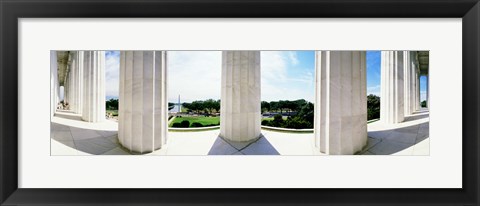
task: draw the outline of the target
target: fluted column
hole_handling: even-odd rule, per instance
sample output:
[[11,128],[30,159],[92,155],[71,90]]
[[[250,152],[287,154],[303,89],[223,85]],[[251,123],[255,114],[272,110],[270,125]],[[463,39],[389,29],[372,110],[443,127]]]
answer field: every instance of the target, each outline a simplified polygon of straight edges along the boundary
[[411,58],[410,51],[404,51],[403,59],[404,65],[404,94],[404,115],[409,115],[413,113],[413,107],[411,107],[413,101],[413,97],[414,93],[412,92],[411,92],[414,85],[412,81],[411,82],[413,74],[412,65],[410,64],[411,60]]
[[260,56],[260,51],[223,51],[222,56],[221,104],[220,121],[220,136],[231,141],[242,142],[246,142],[254,140],[260,137],[261,119],[261,110],[260,106],[261,100]]
[[168,127],[167,123],[168,117],[166,61],[166,51],[122,51],[120,59],[120,70],[119,111],[119,128],[118,135],[120,143],[126,148],[137,153],[147,153],[161,148],[166,142]]
[[421,103],[420,86],[420,75],[418,72],[416,78],[417,83],[417,87],[415,92],[416,94],[417,100],[415,106],[416,104],[416,109],[417,111],[421,109]]
[[105,109],[106,105],[105,96],[105,51],[84,51],[84,72],[83,76],[84,84],[83,99],[84,99],[83,103],[82,120],[89,122],[100,122],[105,120]]
[[70,103],[70,110],[74,112],[76,112],[76,105],[77,107],[76,100],[77,91],[76,78],[76,66],[73,62],[74,54],[73,52],[70,52],[69,57],[69,74],[70,100],[69,105]]
[[411,85],[410,90],[408,91],[410,94],[410,99],[411,97],[409,104],[408,104],[411,109],[409,114],[413,114],[416,110],[416,104],[415,106],[416,98],[416,90],[417,84],[416,79],[417,73],[416,52],[414,51],[410,51],[409,54],[410,57],[409,62],[407,62],[410,66],[410,75],[409,77]]
[[367,143],[367,105],[366,82],[366,52],[362,51],[316,51],[315,89],[314,126],[315,143],[317,148],[323,153],[333,155],[350,155],[362,150]]
[[429,108],[430,102],[429,93],[430,95],[429,88],[429,76],[427,73],[426,78],[426,107]]
[[84,104],[83,100],[84,84],[83,85],[84,79],[84,72],[83,74],[84,66],[84,51],[76,51],[73,59],[72,64],[74,64],[76,69],[76,86],[77,84],[76,93],[76,103],[75,112],[79,114],[83,114],[83,104]]
[[404,105],[404,51],[382,51],[381,62],[381,86],[380,117],[380,121],[388,124],[392,124],[399,123],[404,121],[404,112],[405,114]]
[[51,51],[50,54],[50,64],[51,70],[50,75],[50,91],[51,95],[50,100],[50,116],[53,117],[56,110],[57,105],[59,101],[58,96],[59,85],[58,80],[58,70],[57,55],[56,51]]

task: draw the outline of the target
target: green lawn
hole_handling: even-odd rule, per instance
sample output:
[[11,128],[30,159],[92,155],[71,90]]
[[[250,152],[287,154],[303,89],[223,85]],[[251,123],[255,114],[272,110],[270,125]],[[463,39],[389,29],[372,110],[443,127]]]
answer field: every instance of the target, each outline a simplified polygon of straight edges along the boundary
[[106,110],[107,115],[108,113],[112,113],[112,116],[118,116],[118,110]]
[[[266,118],[262,118],[262,120],[266,120],[273,121],[274,119],[274,117],[268,117]],[[287,120],[288,117],[285,116],[281,118],[283,118],[283,120]]]
[[220,117],[175,117],[175,118],[169,125],[170,128],[176,122],[180,123],[184,120],[188,120],[190,123],[191,124],[194,122],[198,122],[202,124],[203,125],[208,125],[212,124],[219,125],[220,123]]

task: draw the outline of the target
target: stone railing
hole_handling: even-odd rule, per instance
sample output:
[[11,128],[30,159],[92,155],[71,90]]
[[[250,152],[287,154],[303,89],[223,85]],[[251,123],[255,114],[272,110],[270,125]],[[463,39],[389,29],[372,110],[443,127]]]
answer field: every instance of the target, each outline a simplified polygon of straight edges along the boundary
[[179,128],[169,127],[168,131],[171,132],[195,132],[202,131],[215,130],[220,128],[219,124],[218,126],[200,127],[195,127],[183,128]]
[[267,130],[280,132],[293,133],[312,133],[315,131],[312,129],[297,129],[283,128],[277,127],[263,126],[262,124],[261,128]]
[[[261,126],[262,129],[272,131],[290,133],[312,133],[315,131],[312,129],[295,129],[285,128],[275,127],[265,126]],[[169,127],[169,132],[197,132],[202,131],[215,130],[220,128],[219,124],[218,126],[201,127],[197,127],[191,128],[193,127],[185,128],[179,128]]]

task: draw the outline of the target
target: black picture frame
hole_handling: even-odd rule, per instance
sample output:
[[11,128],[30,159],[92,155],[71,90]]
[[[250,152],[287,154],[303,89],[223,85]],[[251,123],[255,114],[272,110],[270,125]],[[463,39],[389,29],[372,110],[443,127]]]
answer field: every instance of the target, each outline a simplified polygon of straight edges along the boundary
[[[0,46],[0,201],[1,205],[229,205],[400,205],[479,205],[479,143],[478,139],[479,115],[478,111],[480,39],[480,5],[477,0],[255,0],[145,0],[141,1],[131,0],[108,1],[82,0],[0,0]],[[396,17],[405,18],[462,18],[462,82],[463,188],[459,189],[272,189],[130,189],[18,189],[18,102],[18,18],[75,18],[85,18],[192,17],[225,18],[246,17],[287,17],[302,18],[306,17],[323,18],[339,17],[366,18]]]

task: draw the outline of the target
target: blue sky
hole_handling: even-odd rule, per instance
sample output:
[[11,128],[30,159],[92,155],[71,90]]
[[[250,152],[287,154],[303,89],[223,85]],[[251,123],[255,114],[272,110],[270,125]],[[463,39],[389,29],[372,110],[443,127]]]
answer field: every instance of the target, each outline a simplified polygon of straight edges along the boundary
[[[373,94],[379,96],[380,96],[380,76],[381,68],[380,70],[381,62],[381,52],[379,51],[367,51],[367,55],[366,53],[367,59],[367,95],[369,94]],[[426,98],[426,78],[425,76],[421,76],[420,81],[420,85],[421,101],[425,100]]]
[[[283,100],[294,100],[303,98],[309,101],[313,101],[314,95],[314,87],[315,51],[261,51],[262,95],[262,100],[266,101]],[[168,94],[170,103],[178,101],[178,95],[181,95],[182,102],[186,102],[211,98],[216,99],[220,99],[221,61],[221,51],[169,51],[167,65],[169,77]],[[119,72],[119,51],[107,51],[106,56],[106,99],[118,98]],[[367,51],[367,94],[380,95],[380,51]],[[424,100],[426,95],[426,82],[423,76],[420,81],[421,87],[422,100]]]
[[120,52],[118,51],[107,51],[106,54],[106,87],[106,98],[107,100],[111,98],[118,98],[119,92],[119,76],[120,56]]
[[372,94],[379,96],[380,96],[380,78],[381,52],[379,51],[367,51],[366,55],[367,61],[367,95]]

